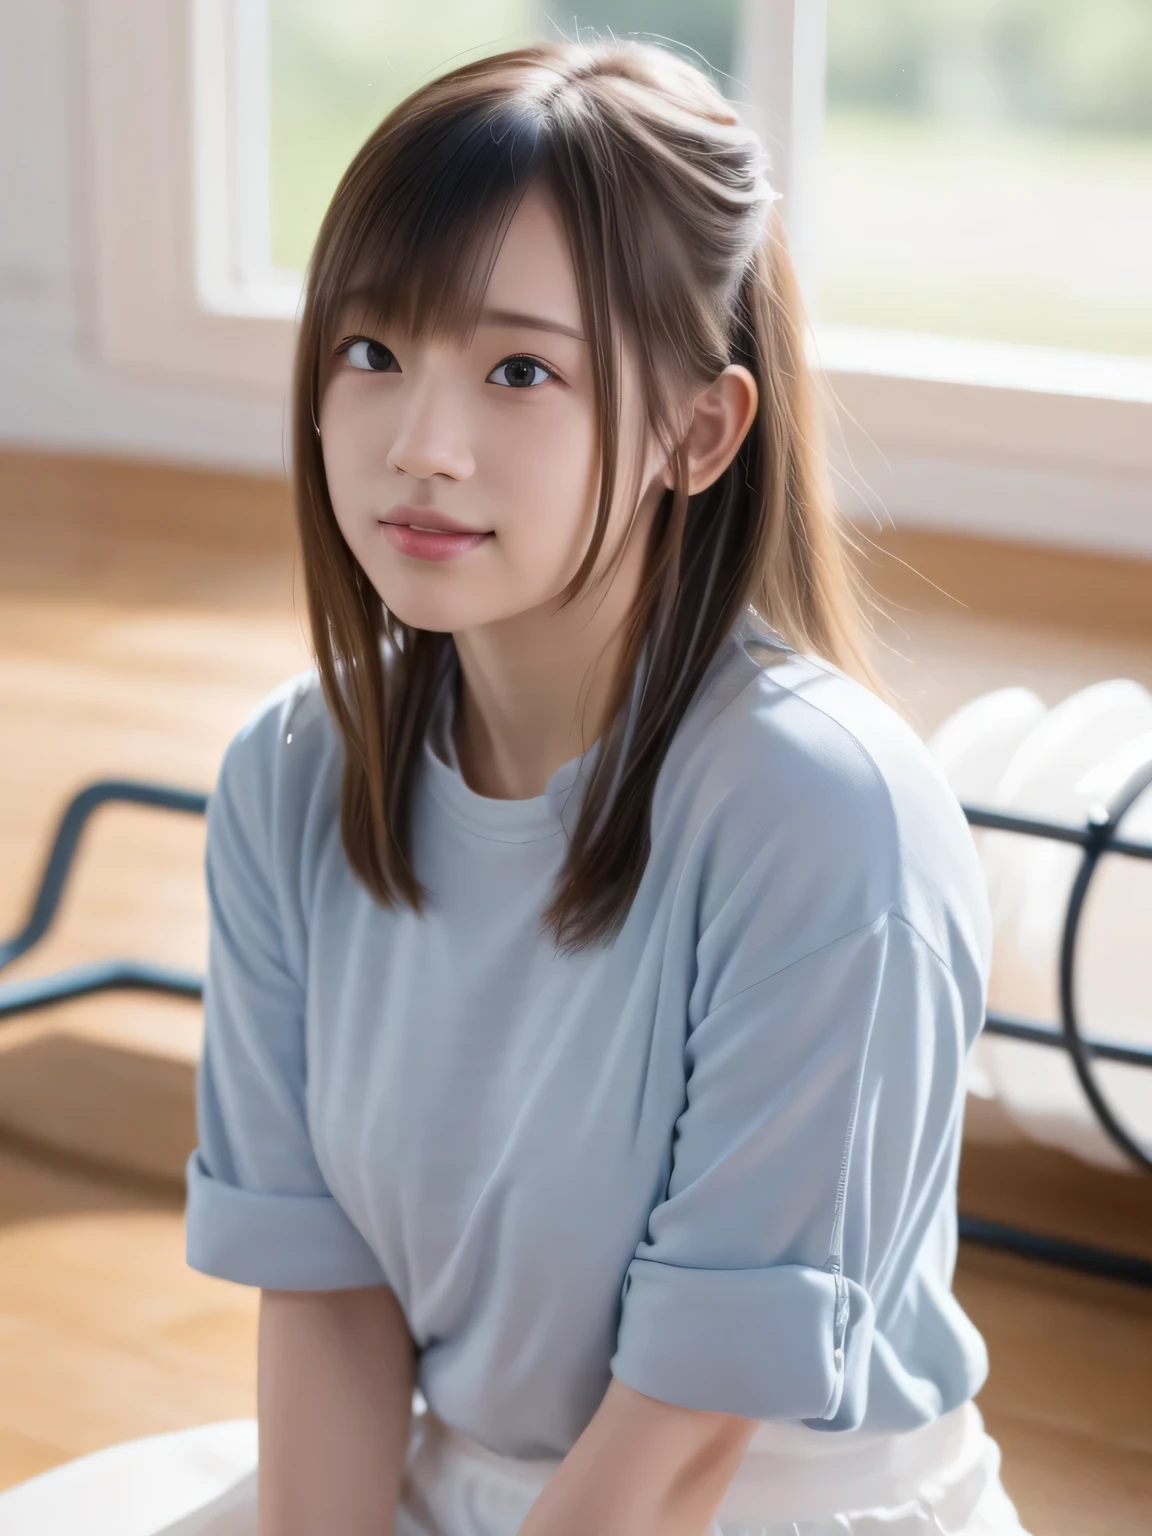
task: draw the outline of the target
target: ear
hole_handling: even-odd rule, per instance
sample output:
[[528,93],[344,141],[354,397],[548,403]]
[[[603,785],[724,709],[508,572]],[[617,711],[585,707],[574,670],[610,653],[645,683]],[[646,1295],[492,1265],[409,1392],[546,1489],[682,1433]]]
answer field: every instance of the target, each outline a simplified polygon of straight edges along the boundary
[[[755,378],[746,366],[731,363],[695,396],[691,404],[690,422],[684,441],[688,470],[688,495],[694,495],[710,486],[730,464],[754,420],[759,405],[759,392]],[[669,489],[673,483],[672,464],[666,464],[663,473],[663,484]]]

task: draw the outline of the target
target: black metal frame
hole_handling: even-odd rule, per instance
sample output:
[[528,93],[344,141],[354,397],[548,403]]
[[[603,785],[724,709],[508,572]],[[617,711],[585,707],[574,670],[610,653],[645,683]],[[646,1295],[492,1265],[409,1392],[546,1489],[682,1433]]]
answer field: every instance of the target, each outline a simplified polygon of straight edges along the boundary
[[1152,762],[1133,772],[1110,805],[1097,804],[1090,809],[1084,828],[1004,814],[987,808],[964,807],[970,825],[1066,842],[1083,848],[1083,856],[1069,898],[1062,935],[1059,962],[1061,1029],[1057,1030],[989,1012],[985,1023],[986,1031],[1067,1049],[1089,1102],[1108,1135],[1132,1161],[1147,1172],[1152,1172],[1152,1148],[1137,1141],[1116,1118],[1094,1075],[1093,1062],[1097,1057],[1152,1069],[1152,1049],[1121,1044],[1082,1035],[1074,995],[1076,943],[1088,889],[1103,853],[1115,853],[1130,857],[1152,859],[1152,845],[1120,838],[1119,825],[1134,803],[1152,783]]
[[[987,1032],[1067,1051],[1094,1112],[1110,1138],[1143,1170],[1152,1173],[1152,1145],[1144,1146],[1118,1121],[1095,1077],[1093,1063],[1097,1058],[1152,1069],[1152,1050],[1082,1034],[1074,998],[1076,942],[1089,885],[1105,852],[1152,860],[1152,845],[1119,837],[1122,818],[1152,782],[1151,763],[1133,775],[1110,805],[1093,807],[1084,827],[1014,815],[979,806],[963,806],[971,826],[1070,843],[1083,849],[1083,857],[1070,896],[1062,937],[1059,966],[1061,1022],[1058,1027],[988,1011],[984,1027]],[[205,814],[209,797],[202,792],[142,781],[102,780],[87,786],[72,799],[60,822],[29,919],[21,931],[0,944],[0,971],[37,944],[53,923],[84,826],[97,807],[110,803],[130,803],[197,815]],[[44,977],[0,984],[0,1021],[77,997],[112,989],[144,989],[192,998],[202,997],[202,976],[150,961],[114,959],[72,967]],[[1152,1285],[1152,1261],[1085,1246],[960,1214],[959,1233],[967,1240],[1135,1284]]]
[[[88,785],[75,796],[62,815],[30,915],[23,929],[9,939],[0,941],[0,971],[34,947],[49,929],[55,917],[85,824],[99,806],[110,803],[130,803],[204,816],[209,798],[205,793],[143,781],[101,780]],[[0,985],[0,1022],[19,1014],[99,991],[127,988],[159,991],[192,998],[202,997],[202,976],[149,961],[115,959],[71,967],[50,975]]]

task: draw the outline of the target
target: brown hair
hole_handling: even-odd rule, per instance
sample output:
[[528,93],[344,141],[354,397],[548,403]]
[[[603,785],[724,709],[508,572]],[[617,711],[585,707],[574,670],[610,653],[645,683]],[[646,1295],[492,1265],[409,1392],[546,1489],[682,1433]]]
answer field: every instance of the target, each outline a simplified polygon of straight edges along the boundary
[[[541,922],[565,951],[613,938],[624,920],[649,858],[650,812],[657,775],[675,732],[727,633],[750,606],[791,645],[878,687],[865,651],[859,586],[828,486],[819,410],[804,356],[804,325],[794,274],[766,181],[761,143],[702,72],[671,51],[641,43],[544,41],[464,65],[416,90],[381,123],[348,167],[326,213],[309,266],[293,382],[294,489],[313,642],[322,688],[345,746],[340,831],[350,864],[381,903],[422,909],[427,895],[411,864],[411,808],[441,660],[451,635],[411,628],[389,613],[340,534],[330,501],[317,425],[340,309],[353,291],[417,335],[471,335],[503,233],[528,185],[539,182],[553,195],[568,235],[592,357],[600,435],[600,487],[593,541],[564,598],[584,590],[601,549],[615,488],[618,428],[613,316],[636,351],[651,425],[676,461],[676,488],[665,492],[652,524],[646,574],[629,620],[607,724],[555,892]],[[700,387],[737,361],[751,369],[761,393],[757,416],[729,467],[711,486],[691,497],[682,489],[685,466],[668,424],[677,389]],[[629,733],[628,703],[644,649],[659,688],[644,689]]]

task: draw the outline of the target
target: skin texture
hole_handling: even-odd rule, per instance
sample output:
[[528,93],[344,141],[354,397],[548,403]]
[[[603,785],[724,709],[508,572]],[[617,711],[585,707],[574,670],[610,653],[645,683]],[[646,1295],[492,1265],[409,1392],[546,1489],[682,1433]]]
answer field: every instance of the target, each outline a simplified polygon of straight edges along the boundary
[[416,1373],[416,1350],[399,1304],[389,1287],[375,1286],[335,1291],[261,1291],[258,1338],[258,1536],[316,1536],[322,1532],[339,1532],[341,1536],[394,1536],[396,1511],[411,1428],[411,1406]]
[[532,1508],[518,1536],[669,1536],[705,1536],[757,1425],[756,1420],[684,1408],[646,1397],[613,1377],[600,1406]]
[[[337,357],[321,403],[319,425],[330,495],[342,534],[384,602],[404,623],[454,635],[463,688],[454,734],[466,781],[476,792],[499,799],[538,796],[557,767],[591,747],[603,728],[624,618],[636,597],[651,519],[673,472],[645,422],[636,363],[625,345],[618,354],[622,388],[620,461],[616,497],[598,573],[624,548],[612,579],[561,609],[557,600],[588,549],[594,524],[598,462],[592,373],[573,269],[562,224],[546,191],[528,191],[508,228],[485,294],[485,316],[468,347],[387,333],[352,305],[343,316]],[[383,1362],[408,1360],[394,1297],[372,1287],[357,1301],[343,1293],[299,1303],[265,1299],[261,1319],[262,1447],[261,1494],[272,1512],[261,1520],[261,1536],[339,1528],[347,1536],[390,1529],[412,1385],[406,1362],[390,1384],[377,1380]],[[745,1450],[756,1421],[657,1402],[613,1379],[602,1403],[529,1516],[521,1536],[703,1536]],[[748,369],[734,364],[680,403],[677,426],[686,449],[689,493],[707,488],[730,463],[756,414],[758,386]],[[434,564],[402,553],[381,536],[377,521],[402,504],[435,509],[492,536],[460,557]],[[503,310],[553,321],[575,335],[494,317]],[[317,1428],[317,1401],[323,1402],[325,1455],[303,1454]],[[376,1461],[365,1460],[364,1444],[376,1445]]]

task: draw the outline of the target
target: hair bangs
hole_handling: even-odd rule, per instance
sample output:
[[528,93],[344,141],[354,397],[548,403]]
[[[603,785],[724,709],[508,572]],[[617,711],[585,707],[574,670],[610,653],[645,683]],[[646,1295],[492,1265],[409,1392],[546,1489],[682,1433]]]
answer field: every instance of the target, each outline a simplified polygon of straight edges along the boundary
[[537,121],[504,103],[469,111],[446,123],[434,117],[405,122],[394,135],[384,135],[360,177],[353,166],[348,179],[360,182],[342,208],[351,239],[338,243],[340,270],[327,271],[316,287],[324,302],[318,321],[329,351],[339,326],[353,317],[393,327],[414,338],[470,342],[478,323],[487,286],[505,233],[525,192],[542,171],[548,149]]

